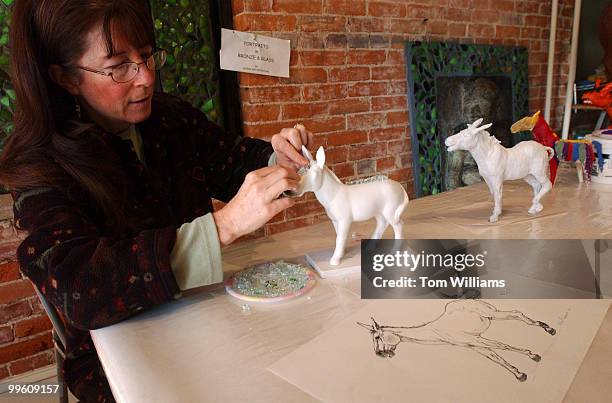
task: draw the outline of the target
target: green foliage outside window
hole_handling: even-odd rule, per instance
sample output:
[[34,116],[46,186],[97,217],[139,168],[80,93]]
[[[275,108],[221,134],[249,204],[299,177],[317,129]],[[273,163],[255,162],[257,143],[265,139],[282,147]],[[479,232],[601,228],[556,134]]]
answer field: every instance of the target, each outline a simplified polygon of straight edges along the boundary
[[163,1],[151,0],[150,3],[156,31],[157,46],[168,51],[168,59],[165,66],[161,72],[161,81],[164,92],[178,95],[206,113],[210,120],[222,125],[221,106],[219,96],[219,86],[218,73],[216,67],[216,55],[212,45],[209,6],[209,2],[201,0],[167,0]]
[[[160,72],[163,91],[178,95],[206,113],[210,120],[222,124],[219,96],[219,83],[216,67],[216,58],[212,44],[208,1],[199,0],[169,0],[163,1],[151,0],[151,8],[155,25],[158,47],[168,50],[168,60],[166,66]],[[12,119],[15,105],[15,92],[13,91],[9,75],[9,61],[8,34],[10,23],[10,10],[14,0],[0,0],[0,151],[4,141],[13,129]]]
[[12,88],[9,75],[8,33],[10,22],[10,10],[13,0],[1,0],[0,3],[0,150],[6,138],[13,128],[12,118],[15,104],[15,93]]

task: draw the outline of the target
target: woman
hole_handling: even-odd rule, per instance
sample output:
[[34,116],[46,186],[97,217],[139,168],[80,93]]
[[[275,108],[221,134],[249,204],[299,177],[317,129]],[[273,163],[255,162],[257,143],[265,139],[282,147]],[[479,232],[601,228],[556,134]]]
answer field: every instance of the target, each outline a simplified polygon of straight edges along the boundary
[[[15,128],[0,159],[0,181],[11,190],[14,200],[15,226],[29,233],[18,249],[18,259],[23,272],[54,307],[67,329],[67,357],[63,371],[72,394],[84,401],[114,401],[90,337],[89,330],[113,324],[140,311],[179,297],[181,290],[222,281],[220,247],[262,226],[272,217],[294,203],[278,195],[297,186],[295,168],[308,162],[297,150],[308,143],[309,135],[304,128],[286,129],[272,138],[272,142],[232,136],[208,121],[200,111],[172,96],[152,93],[156,70],[165,62],[165,53],[155,49],[154,32],[146,0],[17,0],[14,5],[10,35],[12,77],[17,97]],[[228,202],[224,208],[212,213],[211,197]]]

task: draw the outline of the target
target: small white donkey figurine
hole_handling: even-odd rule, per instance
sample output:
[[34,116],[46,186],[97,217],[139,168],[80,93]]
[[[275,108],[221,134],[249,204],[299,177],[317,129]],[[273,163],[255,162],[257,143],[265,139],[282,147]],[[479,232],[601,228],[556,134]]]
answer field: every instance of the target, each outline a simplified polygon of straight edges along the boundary
[[531,206],[528,212],[534,215],[543,209],[540,199],[551,190],[552,186],[549,176],[549,161],[554,155],[554,150],[534,141],[523,141],[511,148],[504,148],[495,137],[490,135],[485,129],[489,128],[492,124],[479,126],[484,119],[479,119],[465,129],[454,135],[448,137],[445,142],[448,151],[463,150],[469,151],[478,165],[479,172],[487,184],[494,198],[494,207],[493,212],[489,219],[492,223],[497,221],[502,209],[502,197],[503,181],[508,180],[523,179],[530,184],[533,189],[534,195]]
[[371,237],[373,239],[379,239],[390,223],[394,230],[395,239],[402,239],[403,222],[400,217],[410,201],[404,189],[398,182],[389,179],[372,182],[350,185],[343,184],[331,170],[325,166],[325,154],[322,146],[317,150],[315,162],[307,148],[302,147],[302,153],[311,162],[306,172],[301,178],[297,193],[302,194],[309,191],[313,192],[318,200],[323,206],[334,226],[337,235],[335,249],[329,264],[338,265],[344,254],[346,241],[352,221],[363,221],[376,217],[376,228]]

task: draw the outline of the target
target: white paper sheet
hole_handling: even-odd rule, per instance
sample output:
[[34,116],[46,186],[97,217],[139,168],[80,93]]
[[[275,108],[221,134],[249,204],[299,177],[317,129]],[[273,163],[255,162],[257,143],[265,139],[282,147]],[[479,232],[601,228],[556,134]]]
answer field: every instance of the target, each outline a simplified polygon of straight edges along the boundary
[[222,29],[221,47],[220,54],[220,69],[235,71],[282,77],[289,77],[290,41],[261,35],[225,29]]
[[369,323],[372,315],[381,326],[414,326],[433,320],[441,314],[449,300],[388,300],[372,302],[355,314],[270,366],[269,370],[318,399],[327,402],[419,401],[436,402],[560,402],[564,397],[609,306],[609,301],[601,300],[488,300],[500,310],[519,310],[532,319],[545,322],[557,331],[552,336],[539,326],[531,326],[516,320],[494,320],[481,336],[517,347],[526,348],[541,356],[541,361],[537,362],[520,353],[502,350],[495,350],[500,356],[527,375],[527,381],[521,382],[503,367],[468,348],[451,345],[425,345],[407,341],[399,343],[392,359],[375,355],[371,333],[355,322]]

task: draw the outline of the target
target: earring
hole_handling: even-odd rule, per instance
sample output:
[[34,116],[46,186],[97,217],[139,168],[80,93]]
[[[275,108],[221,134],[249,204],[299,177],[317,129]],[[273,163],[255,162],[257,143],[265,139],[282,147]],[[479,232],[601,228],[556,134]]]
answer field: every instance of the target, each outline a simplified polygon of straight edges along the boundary
[[78,120],[82,120],[81,112],[81,108],[77,98],[75,97],[74,96],[75,104],[75,110]]

